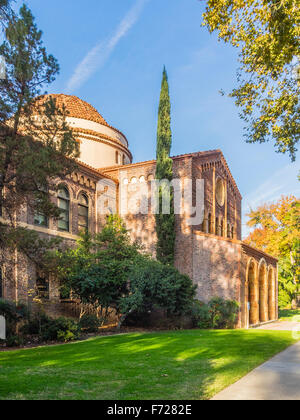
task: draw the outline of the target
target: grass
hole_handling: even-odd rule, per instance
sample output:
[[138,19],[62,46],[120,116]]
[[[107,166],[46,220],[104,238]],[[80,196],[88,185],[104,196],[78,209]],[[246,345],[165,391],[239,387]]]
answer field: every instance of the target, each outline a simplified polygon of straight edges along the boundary
[[291,321],[300,322],[300,309],[293,310],[291,309],[285,309],[283,310],[279,310],[279,319],[282,321]]
[[0,352],[0,399],[19,400],[33,400],[44,399],[51,400],[80,399],[121,400],[156,399],[160,400],[171,399],[208,399],[221,390],[239,379],[251,370],[296,341],[292,339],[291,332],[260,330],[238,330],[216,331],[188,330],[170,332],[125,334],[91,339],[87,341],[55,346],[7,352]]

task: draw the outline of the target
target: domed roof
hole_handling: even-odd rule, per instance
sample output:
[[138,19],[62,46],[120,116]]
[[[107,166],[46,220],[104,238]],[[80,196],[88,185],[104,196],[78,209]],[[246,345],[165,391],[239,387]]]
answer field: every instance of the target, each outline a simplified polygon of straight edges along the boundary
[[38,97],[38,102],[44,102],[51,97],[56,100],[56,106],[59,108],[65,107],[68,112],[68,117],[72,117],[92,121],[106,126],[110,126],[100,114],[93,106],[86,102],[75,96],[62,94],[49,94]]

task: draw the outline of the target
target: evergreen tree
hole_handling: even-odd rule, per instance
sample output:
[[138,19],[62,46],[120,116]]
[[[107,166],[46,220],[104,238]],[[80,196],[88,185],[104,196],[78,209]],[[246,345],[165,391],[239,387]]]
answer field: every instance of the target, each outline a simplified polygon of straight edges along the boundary
[[[58,63],[52,55],[48,55],[42,43],[42,32],[38,30],[31,12],[24,4],[20,10],[19,15],[11,14],[6,24],[4,41],[0,47],[0,56],[4,57],[6,65],[6,77],[0,80],[0,208],[4,221],[0,221],[0,257],[6,256],[3,251],[9,248],[21,251],[41,265],[41,257],[49,246],[53,246],[53,242],[42,241],[36,233],[20,225],[17,217],[20,211],[25,208],[33,214],[42,214],[48,217],[59,217],[60,213],[58,209],[51,199],[57,189],[57,179],[65,179],[75,168],[74,158],[78,156],[79,150],[78,145],[65,120],[67,113],[65,109],[58,109],[55,102],[52,98],[36,99],[42,92],[42,88],[52,82],[59,71]],[[1,6],[7,6],[8,2],[1,0]]]
[[[157,151],[156,180],[163,180],[172,181],[173,177],[173,163],[170,154],[172,141],[171,124],[171,108],[167,73],[164,67],[161,89],[158,116],[157,143]],[[171,191],[170,214],[162,214],[162,203],[164,198],[167,198],[168,192],[162,185],[159,189],[159,212],[156,216],[157,250],[157,259],[161,262],[167,264],[174,264],[175,233],[174,197],[173,193],[173,188]]]

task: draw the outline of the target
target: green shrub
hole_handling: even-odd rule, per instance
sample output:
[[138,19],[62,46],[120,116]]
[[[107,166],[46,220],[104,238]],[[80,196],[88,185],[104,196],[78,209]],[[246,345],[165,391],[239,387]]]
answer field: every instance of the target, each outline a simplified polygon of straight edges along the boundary
[[71,341],[79,338],[80,330],[78,324],[74,321],[67,318],[61,317],[57,319],[51,319],[49,318],[46,322],[42,324],[41,331],[41,336],[42,340],[47,341]]
[[28,322],[24,325],[22,327],[20,330],[24,335],[41,335],[41,333],[45,325],[49,325],[50,319],[46,314],[42,313],[38,313],[40,314],[36,314],[31,318],[30,318]]
[[158,309],[163,311],[167,317],[178,316],[184,315],[190,308],[191,302],[194,298],[196,288],[189,277],[180,273],[177,269],[172,266],[168,266],[154,260],[142,257],[136,261],[129,274],[129,294],[121,299],[121,311],[123,315],[132,319],[137,318],[147,318],[153,311]]
[[9,347],[18,347],[23,345],[24,344],[24,340],[22,336],[16,335],[9,335],[5,341],[6,346]]
[[211,316],[208,305],[204,304],[204,303],[197,300],[195,300],[192,305],[191,308],[189,315],[191,319],[193,326],[196,327],[203,329],[207,329],[211,327]]
[[209,304],[208,304],[211,316],[211,327],[214,329],[227,329],[234,328],[237,318],[239,310],[239,303],[233,300],[226,300],[219,297],[215,297],[210,300]]
[[76,340],[77,337],[78,339],[78,336],[77,336],[71,331],[70,330],[64,331],[59,330],[57,333],[57,340],[63,342],[68,342]]
[[231,329],[235,327],[239,311],[239,303],[233,300],[227,300],[217,297],[215,297],[210,300],[208,304],[205,304],[201,302],[194,302],[190,315],[192,319],[194,325],[202,329]]
[[86,314],[88,315],[83,315],[80,320],[78,325],[81,330],[86,332],[93,333],[98,331],[100,326],[101,326],[102,322],[96,315],[90,315]]
[[70,319],[62,317],[57,319],[53,319],[44,314],[45,313],[36,314],[29,322],[22,327],[20,331],[25,335],[38,335],[41,341],[72,341],[78,338],[80,333],[80,329],[77,323]]

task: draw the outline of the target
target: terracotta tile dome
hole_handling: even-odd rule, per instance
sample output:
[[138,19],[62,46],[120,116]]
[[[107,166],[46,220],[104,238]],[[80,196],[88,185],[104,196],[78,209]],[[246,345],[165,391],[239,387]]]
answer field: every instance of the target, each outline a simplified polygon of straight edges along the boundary
[[93,106],[86,102],[75,96],[68,95],[62,94],[47,94],[49,95],[44,95],[38,98],[38,102],[43,102],[51,96],[52,98],[56,100],[56,106],[59,108],[65,107],[68,112],[68,117],[71,117],[83,119],[91,121],[107,126],[109,126],[105,120],[100,114]]

